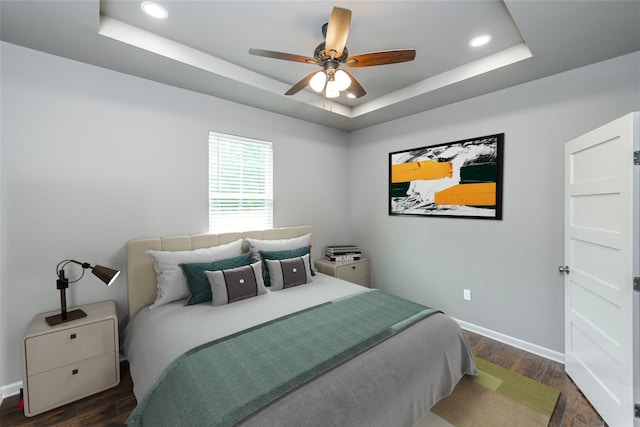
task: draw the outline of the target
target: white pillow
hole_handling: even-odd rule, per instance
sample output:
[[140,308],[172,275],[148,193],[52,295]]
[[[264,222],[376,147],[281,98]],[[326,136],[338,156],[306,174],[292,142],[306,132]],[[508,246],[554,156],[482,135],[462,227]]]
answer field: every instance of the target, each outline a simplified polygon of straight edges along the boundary
[[157,297],[150,309],[175,301],[187,298],[189,295],[189,289],[183,272],[179,264],[186,263],[211,262],[234,257],[241,255],[243,240],[239,239],[236,241],[214,247],[198,249],[189,251],[165,251],[147,250],[145,253],[149,255],[154,262],[155,268],[157,275]]
[[271,290],[276,291],[304,284],[311,283],[312,281],[309,259],[309,254],[304,255],[304,256],[281,260],[265,260],[268,269],[271,282]]
[[276,251],[289,250],[311,245],[311,234],[309,233],[301,236],[289,239],[267,240],[261,240],[249,238],[245,238],[249,245],[249,249],[252,254],[252,260],[257,261],[262,260],[258,251]]
[[231,269],[211,271],[205,271],[211,287],[212,295],[212,306],[218,306],[223,305],[260,295],[266,293],[266,289],[263,281],[262,272],[262,262],[257,262],[249,265]]

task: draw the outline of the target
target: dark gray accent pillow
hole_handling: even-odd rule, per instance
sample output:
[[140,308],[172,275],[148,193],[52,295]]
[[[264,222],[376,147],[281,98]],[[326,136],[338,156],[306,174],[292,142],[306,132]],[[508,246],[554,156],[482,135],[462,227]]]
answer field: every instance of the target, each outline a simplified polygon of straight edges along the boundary
[[276,291],[312,282],[311,272],[309,258],[309,253],[303,256],[280,260],[265,260],[271,281],[271,290]]
[[[306,254],[310,254],[311,246],[305,246],[300,248],[277,251],[259,251],[260,256],[262,261],[271,260],[280,260],[298,257],[302,256]],[[263,270],[263,277],[265,286],[271,286],[270,278],[268,268],[265,267]],[[311,264],[309,266],[312,276],[316,275]]]
[[237,268],[214,271],[204,271],[210,284],[210,288],[213,296],[211,305],[218,306],[257,296],[266,293],[266,289],[262,277],[262,262],[259,261],[249,265]]

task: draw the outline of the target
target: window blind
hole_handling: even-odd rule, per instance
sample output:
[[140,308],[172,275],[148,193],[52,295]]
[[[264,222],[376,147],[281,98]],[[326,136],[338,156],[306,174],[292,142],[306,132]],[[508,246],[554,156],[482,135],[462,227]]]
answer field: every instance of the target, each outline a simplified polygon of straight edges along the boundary
[[209,231],[213,233],[267,229],[273,227],[273,148],[271,142],[247,138],[215,132],[209,132]]

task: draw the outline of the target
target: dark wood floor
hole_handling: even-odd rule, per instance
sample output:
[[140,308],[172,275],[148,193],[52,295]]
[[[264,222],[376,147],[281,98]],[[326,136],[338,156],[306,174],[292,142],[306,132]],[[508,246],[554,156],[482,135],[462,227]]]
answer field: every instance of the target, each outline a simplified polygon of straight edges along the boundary
[[606,427],[606,424],[567,375],[564,371],[564,365],[532,354],[467,331],[466,334],[475,355],[481,358],[558,389],[560,393],[560,397],[548,427]]
[[[549,427],[607,427],[604,422],[565,373],[562,365],[473,333],[466,333],[475,355],[489,361],[556,388],[561,392],[559,400],[550,422]],[[136,403],[132,390],[132,384],[127,363],[121,365],[121,382],[117,387],[96,395],[34,417],[26,418],[22,409],[18,409],[19,395],[5,399],[0,407],[0,427],[25,426],[122,426]]]

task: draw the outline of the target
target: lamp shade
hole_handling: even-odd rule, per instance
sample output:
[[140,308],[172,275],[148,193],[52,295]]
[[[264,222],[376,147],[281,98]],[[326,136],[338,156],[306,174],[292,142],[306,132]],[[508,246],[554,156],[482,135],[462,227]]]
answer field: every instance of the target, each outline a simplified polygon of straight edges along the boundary
[[310,87],[315,91],[318,92],[322,92],[325,86],[327,76],[326,75],[324,71],[318,71],[312,78],[309,83]]
[[326,97],[329,98],[335,98],[339,96],[340,92],[335,81],[330,79],[327,83],[326,88]]
[[93,274],[109,286],[113,283],[118,276],[120,272],[116,270],[106,267],[98,265],[92,267]]
[[352,84],[351,79],[347,73],[345,71],[341,70],[337,70],[335,74],[335,81],[337,88],[339,91],[343,91],[347,89]]

